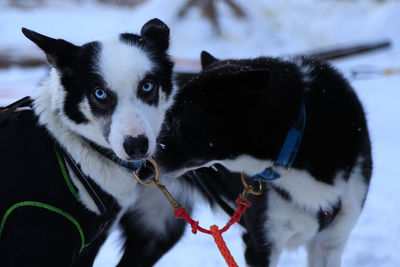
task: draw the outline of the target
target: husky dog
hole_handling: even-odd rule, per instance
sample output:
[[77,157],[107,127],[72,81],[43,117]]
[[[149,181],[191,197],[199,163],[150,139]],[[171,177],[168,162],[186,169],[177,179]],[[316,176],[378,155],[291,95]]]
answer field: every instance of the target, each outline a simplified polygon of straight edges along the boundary
[[[166,110],[169,106],[173,90],[171,79],[173,65],[167,53],[169,42],[169,28],[158,19],[152,19],[143,26],[140,35],[125,33],[100,41],[96,41],[77,46],[64,40],[51,38],[27,29],[22,30],[24,35],[44,51],[51,66],[50,73],[32,97],[32,110],[17,112],[7,112],[14,110],[12,106],[0,114],[2,127],[0,167],[1,171],[0,188],[0,256],[3,266],[90,266],[97,251],[97,240],[104,228],[108,228],[136,201],[135,184],[129,169],[135,169],[135,164],[152,155],[156,147],[156,140]],[[91,251],[92,243],[96,249]]]
[[[312,58],[298,57],[290,59],[267,58],[263,57],[245,60],[218,60],[204,51],[202,57],[203,70],[177,91],[159,137],[156,158],[164,171],[178,177],[188,171],[217,164],[217,173],[222,167],[234,172],[244,172],[247,176],[261,181],[266,180],[263,196],[251,198],[253,205],[245,214],[241,222],[247,231],[242,237],[246,245],[246,260],[249,266],[277,266],[282,249],[306,245],[308,253],[308,265],[312,267],[336,267],[341,265],[341,255],[348,237],[360,214],[366,198],[372,170],[371,146],[364,111],[356,94],[345,79],[331,66]],[[221,181],[214,181],[213,189],[234,207],[234,199],[241,190],[241,183],[223,176]]]

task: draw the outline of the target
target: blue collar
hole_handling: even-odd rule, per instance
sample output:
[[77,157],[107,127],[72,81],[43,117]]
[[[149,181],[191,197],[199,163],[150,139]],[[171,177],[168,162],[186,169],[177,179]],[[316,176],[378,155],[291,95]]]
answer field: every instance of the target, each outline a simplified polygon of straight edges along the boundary
[[130,171],[138,171],[144,163],[145,161],[134,162],[130,162],[122,160],[116,161],[114,159],[114,161],[119,163],[120,165],[124,167]]
[[252,179],[262,181],[266,181],[275,180],[281,177],[284,171],[290,169],[295,159],[297,154],[303,137],[306,119],[306,113],[304,101],[302,101],[300,109],[300,114],[298,120],[293,124],[288,133],[277,159],[272,166],[257,174],[251,177]]

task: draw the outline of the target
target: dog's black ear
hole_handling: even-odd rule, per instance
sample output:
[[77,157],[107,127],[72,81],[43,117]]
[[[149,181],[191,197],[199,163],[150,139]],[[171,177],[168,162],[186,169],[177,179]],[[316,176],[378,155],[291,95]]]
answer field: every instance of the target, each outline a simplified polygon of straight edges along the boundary
[[168,49],[169,45],[169,37],[170,31],[168,27],[165,23],[160,20],[156,18],[153,19],[144,24],[141,30],[141,35],[147,39],[153,42],[161,51],[165,51]]
[[220,60],[217,59],[209,53],[205,51],[202,51],[201,54],[201,61],[202,69],[204,69],[211,65],[212,64]]
[[43,35],[31,30],[22,27],[22,31],[25,36],[33,42],[46,53],[47,58],[50,64],[55,67],[61,68],[63,67],[74,58],[78,51],[79,47],[76,46],[64,40],[60,39],[54,39]]

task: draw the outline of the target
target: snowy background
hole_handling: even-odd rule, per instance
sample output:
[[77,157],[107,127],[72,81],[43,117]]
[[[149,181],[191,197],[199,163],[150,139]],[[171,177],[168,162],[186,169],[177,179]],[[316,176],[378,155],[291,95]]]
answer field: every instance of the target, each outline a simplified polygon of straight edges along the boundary
[[[343,256],[343,267],[365,266],[394,267],[400,266],[400,217],[398,208],[400,203],[400,155],[400,103],[400,1],[368,0],[287,0],[283,1],[269,0],[236,0],[243,8],[246,14],[245,19],[238,19],[222,1],[218,2],[217,7],[222,34],[218,35],[210,22],[203,17],[199,9],[191,9],[183,19],[178,19],[177,14],[185,1],[150,0],[131,8],[100,4],[93,0],[69,1],[48,0],[43,7],[21,9],[9,6],[7,0],[0,0],[0,51],[7,50],[19,53],[41,53],[21,34],[20,27],[26,27],[52,37],[62,38],[80,44],[114,33],[129,31],[139,32],[142,25],[151,18],[158,17],[171,27],[171,54],[175,57],[197,60],[202,49],[206,50],[218,57],[247,57],[288,55],[313,51],[323,48],[389,39],[393,43],[390,49],[331,62],[349,78],[364,104],[367,113],[373,145],[374,169],[373,178],[365,208],[350,238]],[[181,242],[155,266],[224,266],[224,262],[210,236],[193,235],[188,230]],[[22,96],[29,95],[46,73],[46,67],[26,69],[13,67],[8,69],[0,69],[0,105],[9,103]],[[113,267],[121,255],[118,232],[114,232],[103,248],[95,263],[96,267]],[[234,226],[224,237],[240,267],[245,266],[240,226]],[[225,225],[227,218],[222,212],[210,210],[206,205],[199,205],[193,217],[201,222],[204,227],[213,224]],[[306,266],[306,257],[304,249],[283,253],[279,266]],[[351,71],[366,70],[372,72],[356,79],[351,76]],[[398,70],[394,75],[383,75],[384,70]]]

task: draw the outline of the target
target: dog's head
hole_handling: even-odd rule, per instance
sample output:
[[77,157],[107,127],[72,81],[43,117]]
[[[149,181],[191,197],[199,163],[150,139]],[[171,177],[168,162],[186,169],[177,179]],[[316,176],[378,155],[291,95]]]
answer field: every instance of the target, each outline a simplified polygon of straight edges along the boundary
[[156,159],[166,172],[171,172],[174,176],[178,176],[189,170],[196,169],[203,166],[209,166],[215,163],[220,163],[232,171],[243,170],[243,165],[249,166],[260,165],[261,171],[265,166],[265,160],[273,155],[277,155],[279,151],[279,143],[277,149],[266,146],[272,140],[282,141],[290,124],[290,116],[296,117],[296,109],[289,108],[287,112],[275,112],[291,105],[295,99],[288,99],[287,95],[296,85],[283,84],[281,88],[275,84],[277,78],[272,78],[271,71],[276,64],[283,69],[292,67],[273,59],[263,58],[251,60],[218,60],[204,51],[201,58],[203,70],[177,90],[173,104],[167,113],[163,128],[158,139],[159,147],[156,154]]
[[50,95],[51,103],[46,103],[55,111],[60,112],[63,124],[71,130],[97,144],[113,150],[118,157],[124,160],[141,160],[152,155],[156,146],[155,140],[158,133],[173,90],[171,79],[173,65],[167,53],[169,42],[169,28],[161,21],[153,18],[142,27],[140,35],[128,33],[124,33],[105,40],[90,42],[81,46],[77,46],[61,39],[54,39],[26,29],[22,30],[25,36],[41,48],[45,53],[52,68],[45,94]]

